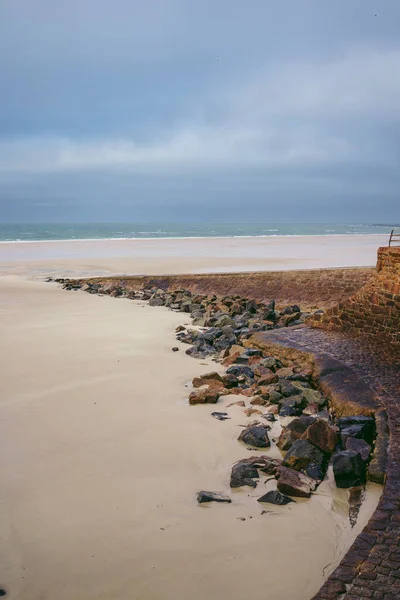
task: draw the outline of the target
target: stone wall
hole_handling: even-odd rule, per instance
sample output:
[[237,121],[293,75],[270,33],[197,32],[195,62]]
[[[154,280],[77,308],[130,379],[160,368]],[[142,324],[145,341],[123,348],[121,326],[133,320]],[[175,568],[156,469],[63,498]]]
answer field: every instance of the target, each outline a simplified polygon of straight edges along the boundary
[[214,294],[221,296],[232,294],[250,298],[259,301],[275,299],[278,305],[298,304],[303,308],[327,308],[347,298],[361,288],[374,273],[374,268],[339,268],[337,269],[324,269],[243,273],[154,276],[147,276],[100,278],[91,278],[91,281],[114,282],[126,289],[138,290],[144,287],[152,287],[164,289],[188,289],[193,292],[203,294]]
[[382,354],[386,355],[389,359],[398,360],[400,356],[400,247],[380,247],[378,251],[378,257],[377,266],[374,274],[366,284],[354,294],[332,307],[323,315],[317,315],[308,322],[311,326],[329,330],[336,330],[351,334],[353,336],[362,336],[367,344],[375,347]]

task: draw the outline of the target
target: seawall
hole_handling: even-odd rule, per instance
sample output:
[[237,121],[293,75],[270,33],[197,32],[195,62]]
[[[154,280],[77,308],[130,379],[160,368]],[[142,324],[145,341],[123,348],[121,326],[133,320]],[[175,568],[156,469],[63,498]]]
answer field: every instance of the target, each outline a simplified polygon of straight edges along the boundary
[[115,284],[127,289],[137,290],[147,287],[161,288],[165,290],[184,288],[196,293],[222,296],[232,294],[250,298],[259,301],[275,299],[278,305],[299,304],[303,308],[328,308],[346,299],[365,285],[374,272],[374,268],[364,267],[357,268],[319,269],[309,270],[213,274],[151,276],[113,277],[89,278],[93,282],[98,281],[110,285]]
[[400,247],[380,247],[378,251],[377,266],[372,276],[364,286],[348,297],[339,301],[337,305],[330,307],[325,314],[313,317],[309,322],[310,326],[333,331],[341,331],[355,337],[363,337],[365,342],[389,360],[398,360],[400,356]]

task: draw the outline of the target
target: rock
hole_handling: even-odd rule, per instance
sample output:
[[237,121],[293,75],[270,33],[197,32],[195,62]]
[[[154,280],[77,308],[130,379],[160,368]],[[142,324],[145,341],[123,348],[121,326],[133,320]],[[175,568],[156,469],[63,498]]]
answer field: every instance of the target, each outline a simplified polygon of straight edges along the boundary
[[350,437],[346,441],[346,450],[351,450],[349,451],[357,452],[361,457],[364,462],[368,461],[372,450],[371,446],[365,441],[366,440]]
[[241,433],[238,438],[239,441],[243,441],[247,445],[261,448],[265,447],[270,447],[271,444],[268,435],[268,426],[259,424],[257,425],[250,425],[244,429]]
[[[0,588],[0,597],[6,596],[7,594],[6,590],[4,588]],[[50,280],[51,282],[51,279]]]
[[233,365],[227,369],[226,373],[235,375],[236,377],[243,376],[246,378],[253,379],[254,377],[254,371],[250,367],[243,365]]
[[291,367],[281,367],[281,368],[276,371],[276,372],[280,378],[288,378],[293,375],[293,368]]
[[297,396],[292,396],[288,398],[281,400],[280,404],[279,413],[280,416],[300,416],[305,405],[304,399],[302,395]]
[[281,467],[277,470],[278,478],[277,487],[280,492],[297,497],[309,498],[312,491],[314,491],[316,487],[316,481],[300,472],[285,467]]
[[299,393],[299,388],[292,383],[292,382],[285,380],[280,380],[280,392],[284,397],[288,397],[298,395]]
[[267,421],[271,422],[275,422],[276,420],[276,418],[274,414],[270,413],[264,413],[263,416]]
[[250,403],[251,405],[264,406],[269,403],[260,396],[257,396],[251,400]]
[[231,488],[241,487],[246,485],[255,488],[257,484],[257,482],[253,480],[259,478],[258,470],[257,469],[252,462],[244,461],[240,461],[232,466],[231,476],[230,483]]
[[222,383],[223,383],[223,379],[219,373],[215,372],[211,372],[200,376],[201,377],[195,377],[192,382],[193,387],[198,388],[204,385],[208,384],[212,381],[216,381]]
[[279,380],[279,376],[272,371],[270,371],[270,372],[260,376],[257,383],[261,386],[266,386],[270,384],[277,383]]
[[324,464],[325,460],[323,453],[317,448],[305,440],[301,439],[297,439],[293,444],[285,456],[283,462],[283,466],[299,471],[305,470],[310,464],[315,464],[321,466]]
[[190,393],[189,398],[189,404],[194,405],[199,404],[212,403],[216,403],[220,395],[218,391],[214,390],[209,387],[202,387]]
[[317,407],[322,407],[326,405],[326,400],[318,390],[309,389],[304,387],[302,387],[302,393],[306,401],[307,405],[312,404],[316,404],[319,406]]
[[307,441],[329,456],[334,450],[338,441],[338,434],[331,428],[325,420],[318,420],[308,427],[300,438]]
[[231,419],[230,418],[226,412],[212,412],[211,415],[212,416],[217,419],[223,421],[229,419]]
[[333,455],[333,470],[336,484],[338,488],[346,488],[358,486],[365,484],[366,480],[366,466],[359,453],[349,450],[344,450]]
[[342,444],[345,445],[347,437],[355,437],[363,439],[370,445],[373,441],[375,430],[375,421],[373,417],[369,417],[360,415],[359,416],[343,417],[338,420],[338,425],[341,431]]
[[172,350],[172,352],[176,352],[180,350],[179,349],[178,347],[173,347]]
[[304,470],[303,472],[309,477],[316,480],[319,483],[323,480],[325,476],[325,472],[321,465],[316,464],[314,463],[310,463]]
[[261,365],[274,371],[275,371],[280,368],[282,368],[282,363],[278,360],[273,357],[265,357],[260,361],[260,365]]
[[231,498],[227,495],[221,492],[200,491],[197,495],[197,499],[198,503],[213,502],[211,501],[217,502],[221,502],[230,503],[232,502]]
[[182,325],[178,325],[180,326],[176,327],[175,332],[177,333],[185,331],[186,328]]
[[221,328],[227,326],[231,326],[235,327],[236,324],[233,318],[232,319],[229,315],[225,314],[226,315],[222,315],[215,321],[214,326],[218,328]]
[[268,492],[261,497],[256,501],[261,502],[269,503],[277,505],[285,505],[291,502],[296,502],[286,495],[277,490],[273,490]]
[[340,433],[342,445],[345,447],[346,446],[346,442],[349,437],[352,437],[365,440],[366,441],[372,443],[373,437],[373,430],[369,424],[363,424],[355,425],[355,424],[340,430],[342,431]]
[[299,418],[294,418],[288,425],[282,429],[280,436],[278,440],[277,445],[282,451],[287,451],[293,444],[296,440],[300,438],[307,428],[307,424]]
[[234,406],[246,407],[245,406],[245,402],[242,400],[237,401],[233,402],[228,405],[227,404],[227,408]]
[[238,386],[238,379],[235,375],[231,374],[225,374],[222,378],[223,385],[228,389],[234,388]]
[[249,417],[255,414],[260,415],[263,413],[259,410],[254,408],[249,408],[244,411],[245,415]]

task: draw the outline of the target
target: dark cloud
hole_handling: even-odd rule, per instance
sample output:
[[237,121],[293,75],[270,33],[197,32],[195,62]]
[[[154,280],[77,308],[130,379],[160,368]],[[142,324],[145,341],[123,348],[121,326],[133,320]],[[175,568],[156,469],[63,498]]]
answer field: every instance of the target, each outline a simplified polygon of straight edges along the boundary
[[204,220],[210,210],[217,220],[248,219],[249,210],[264,220],[385,220],[398,219],[400,108],[400,43],[399,38],[400,4],[395,0],[379,3],[368,0],[350,0],[345,3],[288,0],[280,2],[257,0],[248,3],[220,0],[195,3],[188,0],[157,0],[147,3],[124,0],[72,0],[62,4],[51,0],[3,0],[0,6],[0,219],[5,220],[109,220],[143,220],[156,219]]

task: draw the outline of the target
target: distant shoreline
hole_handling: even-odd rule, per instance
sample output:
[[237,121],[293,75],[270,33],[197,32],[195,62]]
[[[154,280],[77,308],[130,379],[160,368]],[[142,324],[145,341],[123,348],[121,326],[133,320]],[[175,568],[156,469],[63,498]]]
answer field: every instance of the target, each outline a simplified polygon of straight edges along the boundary
[[155,237],[108,237],[86,238],[46,239],[41,239],[23,240],[19,239],[9,240],[0,240],[0,244],[11,244],[54,243],[83,242],[112,241],[152,241],[175,240],[198,240],[245,239],[253,238],[257,239],[261,238],[304,238],[311,237],[316,238],[321,237],[326,238],[335,237],[343,237],[347,238],[353,236],[382,236],[386,233],[352,233],[335,233],[285,234],[240,235],[198,236],[177,236]]

